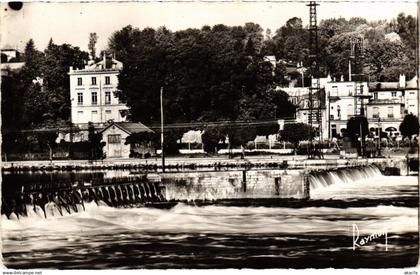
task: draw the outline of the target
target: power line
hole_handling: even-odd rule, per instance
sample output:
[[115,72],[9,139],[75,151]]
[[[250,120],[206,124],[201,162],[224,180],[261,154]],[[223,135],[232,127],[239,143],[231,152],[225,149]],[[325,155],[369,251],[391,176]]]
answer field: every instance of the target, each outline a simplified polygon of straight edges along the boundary
[[[226,120],[224,121],[197,122],[169,123],[165,124],[165,129],[179,129],[205,127],[216,127],[220,126],[227,127],[238,127],[257,126],[261,126],[273,124],[278,123],[278,120],[264,120],[244,121],[240,121]],[[76,126],[72,127],[55,127],[47,128],[31,129],[7,130],[2,130],[2,133],[40,133],[55,132],[66,131],[75,130],[73,131],[82,130],[79,127]],[[284,118],[283,120],[285,124],[292,123],[296,122],[294,118]],[[153,129],[160,129],[160,125],[156,124],[151,125],[146,127]]]

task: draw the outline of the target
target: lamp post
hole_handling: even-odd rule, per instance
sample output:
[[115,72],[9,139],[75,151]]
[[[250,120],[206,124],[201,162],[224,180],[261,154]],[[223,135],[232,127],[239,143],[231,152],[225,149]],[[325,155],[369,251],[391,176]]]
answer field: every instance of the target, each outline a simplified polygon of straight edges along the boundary
[[161,151],[162,169],[163,174],[165,171],[165,164],[164,147],[164,134],[163,130],[164,130],[163,126],[164,122],[163,109],[163,87],[161,87],[160,94],[160,100],[161,118]]
[[380,116],[378,119],[378,136],[379,134],[378,141],[378,157],[382,156],[381,155],[381,123],[380,125],[381,121]]

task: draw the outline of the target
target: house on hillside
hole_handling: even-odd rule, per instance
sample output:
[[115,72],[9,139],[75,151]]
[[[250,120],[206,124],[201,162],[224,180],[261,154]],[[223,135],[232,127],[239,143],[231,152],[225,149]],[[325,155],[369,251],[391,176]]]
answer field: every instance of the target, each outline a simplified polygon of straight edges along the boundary
[[106,142],[103,148],[106,158],[121,158],[138,157],[145,158],[156,155],[156,151],[154,141],[155,132],[141,123],[121,122],[112,122],[98,133],[102,133],[102,142]]
[[124,103],[120,101],[116,94],[118,91],[118,76],[123,67],[121,62],[104,54],[103,60],[95,63],[92,61],[82,69],[75,69],[71,66],[69,71],[70,83],[71,117],[72,123],[82,128],[91,122],[97,127],[105,127],[106,122],[111,120],[117,122],[122,122],[126,121],[129,109]]

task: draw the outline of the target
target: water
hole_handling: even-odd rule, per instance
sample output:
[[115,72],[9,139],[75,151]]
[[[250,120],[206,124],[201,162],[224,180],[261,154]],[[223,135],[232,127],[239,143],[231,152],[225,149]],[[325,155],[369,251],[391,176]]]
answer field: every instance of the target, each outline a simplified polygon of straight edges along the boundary
[[[92,203],[85,205],[87,211],[62,216],[58,214],[45,219],[34,213],[15,221],[2,218],[3,256],[5,265],[10,268],[94,269],[113,268],[133,269],[142,268],[269,268],[374,267],[404,267],[416,265],[418,257],[418,196],[417,177],[383,177],[373,168],[367,171],[338,172],[311,178],[311,200],[297,202],[290,206],[273,203],[239,207],[222,203],[214,205],[198,206],[179,204],[171,209],[133,208],[112,208]],[[361,237],[386,229],[388,235],[386,248],[384,236],[353,250],[353,229],[355,224]]]

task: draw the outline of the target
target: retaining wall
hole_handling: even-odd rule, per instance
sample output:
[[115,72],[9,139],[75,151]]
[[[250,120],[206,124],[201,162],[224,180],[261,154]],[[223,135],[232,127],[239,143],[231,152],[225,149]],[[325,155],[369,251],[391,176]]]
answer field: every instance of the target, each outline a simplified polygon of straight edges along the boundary
[[160,181],[165,188],[165,196],[167,200],[204,200],[227,199],[252,198],[305,198],[305,192],[304,175],[303,171],[293,170],[255,170],[249,171],[244,170],[240,171],[199,172],[164,173],[166,174],[148,174],[149,181]]

